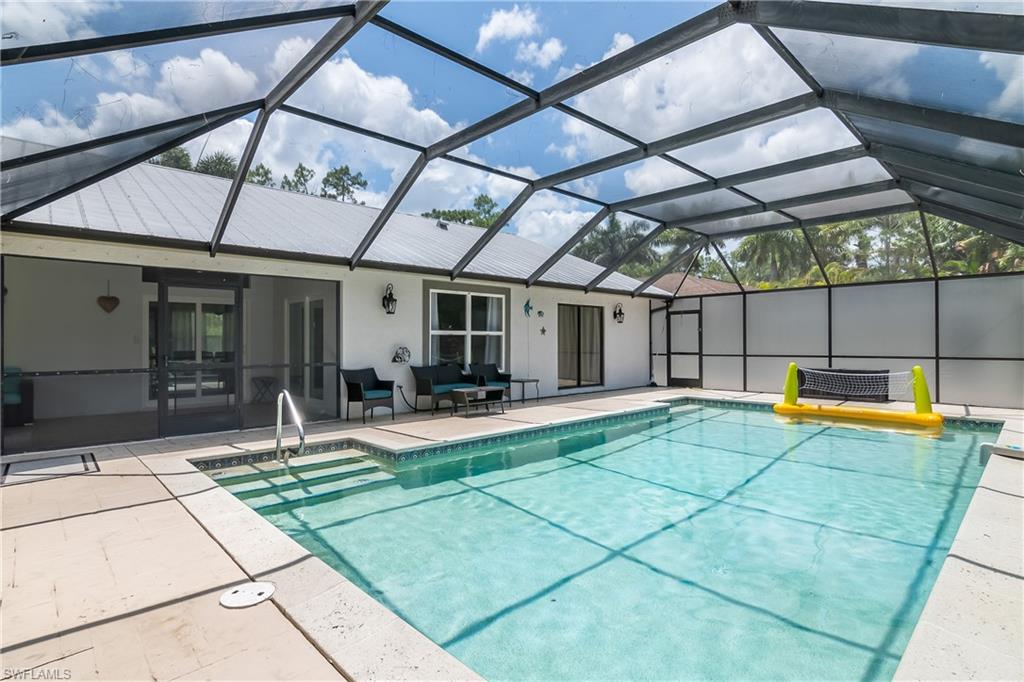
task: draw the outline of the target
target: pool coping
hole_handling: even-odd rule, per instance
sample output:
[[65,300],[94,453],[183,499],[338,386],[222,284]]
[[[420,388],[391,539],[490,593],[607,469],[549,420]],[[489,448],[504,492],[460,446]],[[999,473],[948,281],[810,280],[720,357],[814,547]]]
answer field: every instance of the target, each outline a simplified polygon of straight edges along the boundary
[[[318,650],[350,679],[425,679],[468,680],[481,678],[471,669],[335,571],[198,469],[193,463],[267,455],[228,445],[142,456],[142,460],[198,522],[252,579],[268,580],[278,585],[273,601]],[[955,580],[959,564],[986,566],[997,560],[1006,566],[1004,528],[997,538],[991,537],[991,510],[975,503],[984,483],[986,496],[999,496],[1024,511],[1024,499],[1007,477],[1024,471],[1024,462],[1013,462],[1009,469],[1002,465],[1011,459],[993,454],[984,473],[897,670],[897,679],[944,678],[965,670],[990,678],[993,656],[1003,663],[1000,669],[1012,670],[1012,657],[991,646],[985,634],[997,623],[979,631],[976,621],[964,621],[949,609],[962,607],[964,599],[988,606],[985,585]],[[384,457],[423,453],[457,456],[461,450],[480,447],[482,442],[499,443],[546,433],[556,434],[649,415],[664,415],[673,405],[690,404],[771,410],[767,396],[735,397],[706,396],[689,388],[677,392],[639,393],[628,398],[638,401],[637,407],[594,414],[556,424],[509,423],[508,428],[488,435],[453,439],[448,442],[385,449],[358,436],[337,440],[324,437],[310,448],[345,442],[389,451],[370,456]],[[1016,445],[1024,436],[1024,413],[1008,418],[946,418],[966,425],[1004,423],[995,442]],[[949,651],[951,638],[958,647],[956,655],[938,655]],[[1018,624],[1014,630],[1019,639],[1024,629]],[[985,611],[978,607],[976,615],[984,621]]]

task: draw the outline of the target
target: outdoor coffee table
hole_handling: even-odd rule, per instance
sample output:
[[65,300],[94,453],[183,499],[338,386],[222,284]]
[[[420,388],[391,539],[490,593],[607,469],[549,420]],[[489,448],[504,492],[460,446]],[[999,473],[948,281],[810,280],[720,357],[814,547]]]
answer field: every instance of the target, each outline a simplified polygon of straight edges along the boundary
[[[525,404],[525,388],[527,384],[534,384],[536,391],[536,400],[540,402],[539,385],[539,379],[529,378],[512,378],[509,382],[514,384],[516,383],[521,385],[521,404]],[[510,398],[511,400],[511,393]]]
[[458,388],[452,390],[452,416],[456,413],[460,405],[466,408],[465,416],[469,418],[469,408],[484,406],[489,412],[490,404],[497,404],[501,407],[501,411],[504,415],[504,387],[480,387],[478,388]]

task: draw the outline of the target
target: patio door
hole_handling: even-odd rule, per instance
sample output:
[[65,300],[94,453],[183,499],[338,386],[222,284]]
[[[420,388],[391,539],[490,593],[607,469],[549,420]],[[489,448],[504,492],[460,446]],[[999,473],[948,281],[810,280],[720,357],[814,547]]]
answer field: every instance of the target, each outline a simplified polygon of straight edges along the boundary
[[701,310],[688,310],[686,311],[673,311],[669,313],[668,337],[667,341],[668,351],[668,386],[702,387],[702,363],[701,359],[702,345]]
[[239,389],[241,384],[242,286],[238,277],[213,273],[176,273],[164,271],[159,275],[156,324],[151,323],[151,337],[155,337],[155,361],[158,369],[156,392],[160,434],[164,436],[232,429],[241,427],[241,407]]

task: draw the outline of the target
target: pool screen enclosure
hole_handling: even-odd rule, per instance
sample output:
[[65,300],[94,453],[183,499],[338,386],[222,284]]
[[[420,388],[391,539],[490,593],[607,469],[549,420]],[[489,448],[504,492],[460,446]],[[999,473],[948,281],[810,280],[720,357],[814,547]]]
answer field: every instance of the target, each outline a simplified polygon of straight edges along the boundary
[[[668,259],[665,270],[687,267],[695,251],[752,233],[794,230],[822,266],[812,244],[814,227],[846,219],[915,211],[963,223],[1019,245],[1024,237],[1023,109],[1015,99],[999,111],[989,109],[970,86],[970,74],[956,70],[961,58],[1008,62],[1020,71],[1024,17],[1014,3],[994,3],[983,12],[852,3],[796,2],[724,2],[537,90],[389,18],[387,2],[359,2],[353,4],[321,3],[314,7],[259,14],[225,10],[218,20],[46,43],[4,36],[0,75],[44,63],[188,40],[321,21],[331,25],[262,98],[59,146],[4,141],[2,217],[4,230],[30,230],[20,219],[34,210],[243,117],[252,125],[216,224],[204,245],[212,255],[225,248],[224,240],[270,117],[293,115],[403,148],[413,161],[382,200],[381,211],[342,259],[352,270],[361,265],[383,229],[428,167],[443,162],[474,168],[523,185],[520,192],[462,254],[448,275],[459,278],[535,194],[548,193],[587,202],[597,208],[524,282],[543,284],[545,273],[613,213],[646,222],[652,229],[607,264],[601,276],[571,286],[591,292],[652,240],[680,234],[679,258]],[[373,30],[428,51],[503,88],[516,101],[439,139],[418,142],[298,106],[291,97],[360,32]],[[699,125],[654,139],[628,120],[607,123],[605,113],[583,109],[579,98],[619,79],[633,77],[653,62],[688,50],[711,49],[722,36],[736,36],[784,63],[792,82],[785,97],[771,98],[743,111],[707,112]],[[617,152],[530,178],[461,152],[470,144],[513,127],[547,110],[592,127],[615,141]],[[793,121],[807,121],[807,136],[815,136],[821,125],[842,127],[851,143],[842,148],[815,149],[812,143],[796,158],[738,158],[734,164],[707,162],[706,150],[746,134]],[[857,77],[859,57],[876,46],[921,45],[922,81],[912,89],[881,91]],[[628,197],[583,194],[587,180],[640,162],[664,164],[679,174],[679,184]],[[144,28],[141,4],[127,9]],[[642,294],[658,280],[655,275],[631,293]]]

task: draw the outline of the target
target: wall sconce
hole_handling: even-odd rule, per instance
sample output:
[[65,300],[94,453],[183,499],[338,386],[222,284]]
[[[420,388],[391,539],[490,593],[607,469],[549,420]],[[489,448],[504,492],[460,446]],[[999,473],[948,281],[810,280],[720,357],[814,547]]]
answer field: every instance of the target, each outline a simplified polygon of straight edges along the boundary
[[618,324],[623,324],[625,316],[622,305],[621,303],[617,303],[614,308],[612,316]]
[[385,294],[382,299],[382,305],[387,315],[393,315],[395,312],[397,304],[397,299],[393,294],[393,285],[389,282],[386,286]]

